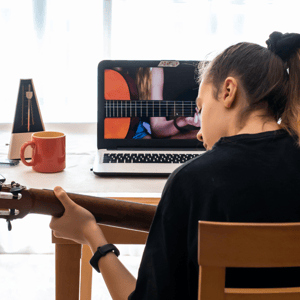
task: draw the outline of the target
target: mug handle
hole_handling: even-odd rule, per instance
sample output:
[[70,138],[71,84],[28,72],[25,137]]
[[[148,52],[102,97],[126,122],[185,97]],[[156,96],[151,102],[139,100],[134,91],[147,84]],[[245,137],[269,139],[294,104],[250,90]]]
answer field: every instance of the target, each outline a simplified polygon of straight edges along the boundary
[[36,146],[34,142],[32,141],[28,141],[30,142],[26,142],[21,146],[20,153],[20,157],[23,163],[27,166],[33,166],[35,163],[34,157],[34,153],[33,153],[31,161],[29,162],[26,161],[24,155],[25,150],[29,145],[34,149]]

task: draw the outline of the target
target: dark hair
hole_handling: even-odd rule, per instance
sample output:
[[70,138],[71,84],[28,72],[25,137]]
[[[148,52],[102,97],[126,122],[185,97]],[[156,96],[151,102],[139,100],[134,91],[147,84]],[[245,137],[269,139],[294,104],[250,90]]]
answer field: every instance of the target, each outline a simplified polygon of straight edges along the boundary
[[298,136],[298,143],[300,146],[300,136],[297,121],[300,104],[300,50],[297,51],[285,62],[277,55],[266,48],[256,44],[243,42],[229,47],[207,64],[199,64],[198,68],[199,74],[199,83],[202,79],[207,83],[213,84],[214,98],[218,99],[219,92],[222,84],[228,76],[236,77],[241,85],[247,101],[248,105],[242,109],[240,116],[239,122],[242,128],[250,112],[263,108],[267,109],[267,114],[261,117],[274,118],[277,122],[281,119],[281,127],[287,130],[290,134]]

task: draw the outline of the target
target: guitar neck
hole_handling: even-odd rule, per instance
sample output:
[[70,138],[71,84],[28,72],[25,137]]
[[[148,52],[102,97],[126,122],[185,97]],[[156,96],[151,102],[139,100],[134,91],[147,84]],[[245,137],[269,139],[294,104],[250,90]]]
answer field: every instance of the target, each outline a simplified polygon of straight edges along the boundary
[[150,100],[105,100],[105,117],[108,118],[148,117],[180,117],[178,116],[190,117],[194,116],[196,106],[195,101],[182,101]]
[[[90,211],[94,216],[98,224],[102,224],[109,225],[148,232],[156,210],[156,205],[143,204],[121,200],[110,199],[77,194],[69,193],[67,194],[74,202]],[[33,189],[32,188],[27,191],[34,203],[29,213],[50,215],[58,217],[62,216],[64,212],[64,208],[60,202],[55,196],[53,191],[49,190]]]

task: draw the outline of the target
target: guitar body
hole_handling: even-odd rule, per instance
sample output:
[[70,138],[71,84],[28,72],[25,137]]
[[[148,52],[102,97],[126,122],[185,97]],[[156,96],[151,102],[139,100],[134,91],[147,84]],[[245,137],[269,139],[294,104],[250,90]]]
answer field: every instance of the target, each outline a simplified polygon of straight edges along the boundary
[[[104,79],[104,94],[105,100],[131,100],[129,87],[126,81],[122,75],[118,72],[114,70],[105,70]],[[128,133],[130,127],[131,119],[129,118],[105,118],[104,123],[104,139],[125,139]]]

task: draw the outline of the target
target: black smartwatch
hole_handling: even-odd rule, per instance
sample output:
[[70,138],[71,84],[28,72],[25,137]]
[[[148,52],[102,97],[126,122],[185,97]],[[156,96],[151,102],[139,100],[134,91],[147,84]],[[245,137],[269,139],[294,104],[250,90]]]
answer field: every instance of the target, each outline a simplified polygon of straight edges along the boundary
[[91,266],[99,273],[100,273],[99,266],[98,268],[98,263],[99,259],[107,254],[107,253],[112,251],[117,257],[121,254],[120,253],[116,246],[112,244],[107,244],[105,245],[97,248],[97,250],[94,254],[90,261]]

